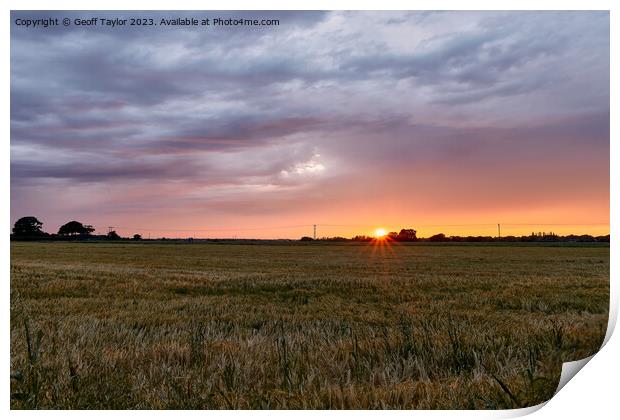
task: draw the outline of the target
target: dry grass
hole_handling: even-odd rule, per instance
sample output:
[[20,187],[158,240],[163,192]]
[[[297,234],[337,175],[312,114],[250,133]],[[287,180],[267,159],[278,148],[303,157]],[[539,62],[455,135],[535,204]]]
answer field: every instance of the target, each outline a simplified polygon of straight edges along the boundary
[[381,250],[365,245],[252,245],[61,243],[12,243],[11,252],[11,407],[17,408],[512,408],[537,404],[551,397],[558,381],[562,362],[594,354],[602,342],[607,322],[609,291],[609,248],[600,246],[453,246],[403,245]]

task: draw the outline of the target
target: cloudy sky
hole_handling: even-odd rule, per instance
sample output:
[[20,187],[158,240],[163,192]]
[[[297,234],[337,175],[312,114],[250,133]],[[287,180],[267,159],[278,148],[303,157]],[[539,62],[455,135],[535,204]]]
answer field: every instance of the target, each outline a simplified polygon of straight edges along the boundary
[[[93,225],[102,233],[111,225],[124,235],[220,237],[296,237],[311,233],[310,225],[319,223],[319,235],[367,234],[375,227],[415,227],[422,233],[495,233],[494,223],[503,222],[506,235],[542,230],[609,233],[609,16],[607,12],[152,12],[13,12],[11,34],[11,219],[32,214],[44,222],[44,231],[55,232],[60,224],[75,219]],[[248,27],[65,27],[32,29],[15,25],[16,19],[93,17],[122,17],[238,17],[281,20],[278,26]]]

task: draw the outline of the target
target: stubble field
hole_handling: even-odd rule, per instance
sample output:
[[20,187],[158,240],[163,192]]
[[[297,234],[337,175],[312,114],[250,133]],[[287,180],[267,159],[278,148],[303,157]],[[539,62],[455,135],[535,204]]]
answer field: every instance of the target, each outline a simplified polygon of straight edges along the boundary
[[609,302],[609,247],[596,245],[570,246],[493,245],[426,245],[312,244],[270,245],[135,243],[16,243],[11,243],[11,408],[159,409],[272,408],[422,408],[514,408],[535,405],[551,397],[559,380],[561,362],[586,357],[598,350],[605,334]]

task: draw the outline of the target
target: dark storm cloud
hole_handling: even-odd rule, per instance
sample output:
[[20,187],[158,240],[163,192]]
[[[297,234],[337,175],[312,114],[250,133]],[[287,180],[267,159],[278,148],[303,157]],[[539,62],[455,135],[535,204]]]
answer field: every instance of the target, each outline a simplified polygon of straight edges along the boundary
[[63,179],[79,182],[93,182],[112,179],[156,179],[164,177],[168,179],[176,179],[185,177],[194,172],[195,168],[188,166],[186,162],[165,162],[149,163],[121,162],[104,163],[82,162],[61,163],[41,162],[37,161],[31,162],[23,160],[11,165],[11,176],[17,179],[36,178]]
[[[250,89],[297,76],[299,67],[282,54],[280,58],[271,52],[264,57],[237,57],[235,50],[250,51],[252,43],[273,33],[274,29],[255,28],[248,30],[225,28],[212,30],[179,28],[160,29],[132,27],[111,30],[100,26],[92,28],[75,27],[35,30],[12,25],[12,119],[24,119],[50,112],[61,113],[65,104],[59,103],[58,98],[74,95],[87,96],[87,102],[105,104],[112,102],[145,106],[155,105],[175,97],[191,96],[197,92],[218,92],[227,87]],[[326,14],[322,12],[267,12],[209,12],[208,16],[257,18],[266,19],[278,18],[283,22],[275,31],[284,33],[320,22]],[[13,12],[12,18],[34,19],[42,17],[121,17],[136,16],[160,18],[195,16],[192,12],[120,12],[52,12],[48,13],[28,12]],[[186,49],[189,53],[172,63],[164,63],[168,51],[180,48]],[[43,70],[46,77],[40,77]]]
[[312,118],[299,118],[293,117],[270,120],[266,118],[259,120],[253,117],[230,119],[223,121],[208,121],[190,129],[183,129],[175,131],[174,135],[169,137],[162,137],[154,143],[148,141],[136,142],[136,147],[143,151],[151,151],[151,153],[168,153],[183,152],[189,150],[199,151],[218,150],[232,150],[236,149],[263,146],[267,143],[275,141],[287,135],[302,132],[308,132],[320,127],[322,121]]
[[[538,61],[562,56],[570,49],[588,48],[605,49],[609,33],[604,24],[608,22],[606,14],[588,16],[594,20],[600,20],[603,26],[597,29],[590,27],[595,36],[587,41],[579,40],[576,48],[574,34],[566,28],[584,25],[583,16],[569,13],[514,13],[509,16],[481,19],[477,26],[467,31],[456,31],[422,41],[416,51],[406,54],[391,52],[387,47],[376,53],[351,57],[342,66],[353,73],[370,74],[387,74],[396,78],[414,78],[419,85],[441,86],[437,89],[443,93],[437,102],[459,104],[477,101],[495,96],[505,96],[519,94],[537,89],[553,80],[564,69],[558,68],[547,74],[536,73],[536,77],[528,76],[527,65]],[[523,70],[517,79],[512,76],[509,83],[499,84],[507,76]],[[458,88],[450,87],[450,83],[456,84]]]

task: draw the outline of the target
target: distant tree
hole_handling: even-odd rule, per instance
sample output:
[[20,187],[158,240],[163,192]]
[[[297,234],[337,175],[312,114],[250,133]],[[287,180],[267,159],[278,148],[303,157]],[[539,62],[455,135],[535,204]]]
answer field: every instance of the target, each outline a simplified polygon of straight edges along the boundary
[[314,239],[312,237],[304,236],[299,240],[302,241],[313,241]]
[[134,234],[133,236],[133,240],[140,241],[138,240],[142,240],[142,238],[140,234]]
[[397,240],[398,236],[398,233],[396,232],[389,232],[386,236],[388,237],[386,238],[393,240]]
[[58,235],[67,236],[84,235],[88,235],[96,230],[90,225],[84,225],[77,221],[71,221],[61,226],[58,232]]
[[15,236],[41,236],[45,234],[42,230],[42,223],[36,217],[30,216],[26,216],[28,217],[23,217],[17,220],[14,225],[12,231]]
[[429,241],[435,242],[439,242],[447,240],[445,234],[441,233],[438,234],[434,235],[429,238]]
[[417,234],[416,230],[412,229],[401,229],[397,237],[398,242],[399,241],[416,241],[417,239],[416,233]]
[[595,240],[593,236],[586,234],[584,235],[580,235],[578,241],[579,242],[594,242]]
[[107,239],[113,240],[117,240],[121,239],[120,235],[118,235],[116,231],[112,230],[113,231],[108,232],[107,237]]
[[343,242],[347,241],[347,238],[339,236],[334,236],[336,237],[321,237],[320,240],[323,241],[339,242]]

